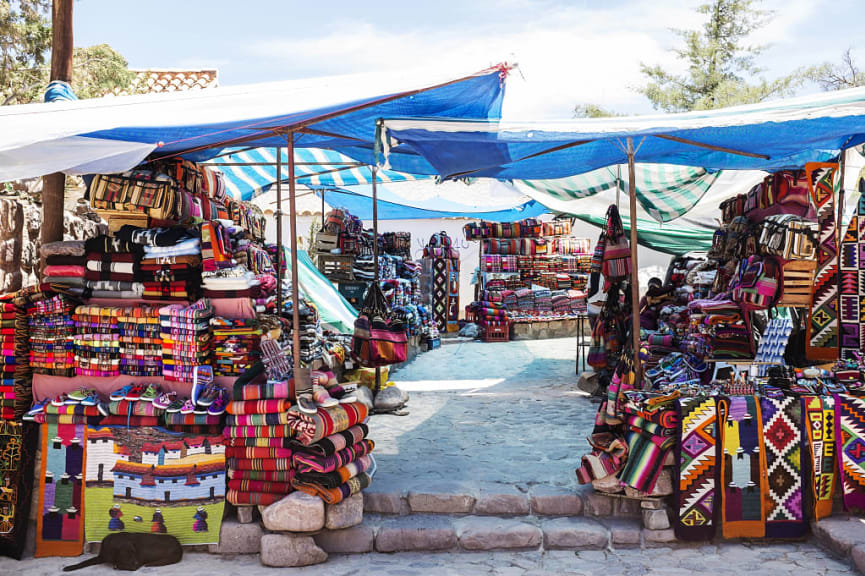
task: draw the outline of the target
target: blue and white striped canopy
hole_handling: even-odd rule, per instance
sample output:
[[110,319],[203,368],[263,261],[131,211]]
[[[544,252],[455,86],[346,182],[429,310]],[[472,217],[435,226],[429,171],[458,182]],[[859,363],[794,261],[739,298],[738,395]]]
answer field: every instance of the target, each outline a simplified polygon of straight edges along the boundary
[[[294,152],[295,164],[295,177],[298,184],[320,187],[338,187],[371,184],[372,178],[370,167],[340,153],[335,151],[316,148],[296,148]],[[250,150],[239,149],[235,152],[211,160],[225,176],[227,190],[236,199],[249,200],[267,192],[277,179],[276,156],[276,148],[257,148]],[[432,176],[418,176],[387,170],[379,170],[377,176],[378,182],[399,182],[418,179],[430,179]],[[286,184],[288,177],[288,157],[285,149],[281,149],[282,181]],[[242,163],[249,164],[245,166],[237,165]]]

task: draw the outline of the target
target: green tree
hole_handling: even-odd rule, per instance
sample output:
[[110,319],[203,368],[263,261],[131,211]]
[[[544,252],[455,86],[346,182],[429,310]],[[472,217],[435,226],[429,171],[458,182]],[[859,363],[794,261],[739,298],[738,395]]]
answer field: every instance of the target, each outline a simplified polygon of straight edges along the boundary
[[0,0],[0,104],[8,104],[33,101],[44,86],[42,79],[51,42],[50,12],[51,0]]
[[[51,45],[50,0],[0,0],[0,105],[28,103],[40,100],[50,77],[50,51]],[[107,44],[75,48],[73,56],[73,89],[79,98],[90,98],[102,96],[118,88],[128,89],[135,76],[134,72],[129,71],[127,61]]]
[[583,104],[575,106],[573,112],[573,118],[598,118],[622,116],[620,114],[605,108],[599,105],[589,103],[591,104]]
[[651,66],[641,62],[641,71],[648,79],[648,84],[638,90],[650,100],[655,108],[670,112],[718,108],[738,104],[759,102],[770,97],[788,95],[808,79],[804,69],[799,69],[791,74],[771,81],[758,76],[764,71],[755,64],[755,59],[767,46],[747,44],[748,37],[766,24],[771,13],[756,7],[757,0],[711,0],[696,9],[707,18],[700,30],[672,30],[684,40],[684,47],[672,50],[678,58],[688,63],[687,73],[680,75],[674,74],[657,65]]
[[852,50],[848,48],[842,56],[840,64],[836,64],[826,63],[820,66],[813,68],[810,72],[810,78],[827,91],[836,90],[861,86],[865,86],[865,71],[857,65],[852,54]]

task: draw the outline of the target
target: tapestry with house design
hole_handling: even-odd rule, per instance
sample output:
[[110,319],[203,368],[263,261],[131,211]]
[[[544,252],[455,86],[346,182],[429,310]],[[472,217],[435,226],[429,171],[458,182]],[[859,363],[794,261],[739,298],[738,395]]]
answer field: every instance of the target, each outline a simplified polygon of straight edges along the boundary
[[225,444],[222,435],[206,435],[171,432],[159,428],[141,427],[109,427],[93,426],[88,429],[85,478],[86,536],[89,542],[101,541],[106,535],[115,532],[148,532],[174,535],[184,545],[218,543],[225,498]]

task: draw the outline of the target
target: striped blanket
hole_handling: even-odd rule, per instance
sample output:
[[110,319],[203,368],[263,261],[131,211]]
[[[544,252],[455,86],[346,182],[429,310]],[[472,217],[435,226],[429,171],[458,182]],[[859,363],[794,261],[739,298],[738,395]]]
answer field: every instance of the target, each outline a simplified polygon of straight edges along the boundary
[[303,413],[296,407],[292,407],[288,413],[288,428],[294,432],[298,441],[305,446],[315,443],[331,435],[348,429],[355,425],[363,422],[367,417],[367,407],[359,402],[348,404],[343,404],[330,408],[319,408],[317,414],[312,416]]

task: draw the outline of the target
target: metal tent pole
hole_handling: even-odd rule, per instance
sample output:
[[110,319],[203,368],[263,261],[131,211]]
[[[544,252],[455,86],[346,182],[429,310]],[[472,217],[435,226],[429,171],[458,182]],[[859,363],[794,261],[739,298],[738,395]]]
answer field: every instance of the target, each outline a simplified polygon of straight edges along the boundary
[[295,172],[294,157],[294,131],[289,131],[287,135],[287,146],[289,193],[289,206],[291,229],[291,236],[290,240],[291,256],[292,320],[292,343],[295,391],[296,396],[306,392],[311,392],[312,387],[309,373],[301,369],[300,350],[300,325],[299,302],[299,279],[297,253],[297,228]]
[[[377,199],[377,165],[371,166],[372,186],[373,218],[373,245],[374,267],[374,284],[379,287],[379,276],[380,272],[379,267],[378,238],[378,222]],[[375,369],[375,381],[373,391],[377,394],[381,388],[381,369],[377,366]]]
[[[843,221],[845,209],[845,191],[846,149],[842,148],[839,160],[839,177],[838,190],[836,200],[836,268],[838,272],[837,281],[840,287],[841,277],[841,245],[846,232],[843,226]],[[839,327],[838,347],[836,356],[840,359],[841,351],[841,343],[840,324]],[[838,301],[836,305],[836,309],[841,312],[840,292],[840,288],[837,295]]]
[[281,272],[283,239],[282,230],[282,212],[281,208],[282,196],[282,188],[281,184],[282,178],[281,148],[277,147],[276,152],[277,163],[276,164],[277,175],[276,180],[276,209],[275,213],[276,223],[277,242],[276,263],[275,261],[277,280],[277,313],[281,315],[283,302],[282,289],[282,270]]
[[633,386],[642,388],[642,367],[639,355],[640,347],[639,283],[637,219],[635,171],[635,155],[633,137],[627,137],[627,147],[630,205],[630,240],[632,257],[631,291],[632,305],[632,336],[635,379]]

